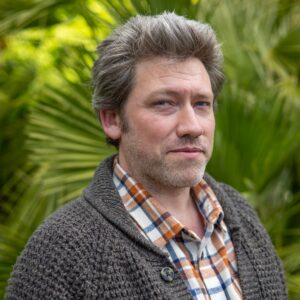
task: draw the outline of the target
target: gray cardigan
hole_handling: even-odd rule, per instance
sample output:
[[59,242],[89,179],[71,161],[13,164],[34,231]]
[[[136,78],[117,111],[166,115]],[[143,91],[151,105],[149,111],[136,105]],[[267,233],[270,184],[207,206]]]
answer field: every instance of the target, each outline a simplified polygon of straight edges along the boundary
[[[145,239],[137,230],[121,202],[112,180],[112,158],[108,158],[98,167],[93,180],[80,198],[63,207],[45,221],[33,235],[17,261],[10,279],[5,299],[148,299],[192,299],[190,294],[181,276],[170,262],[167,255],[154,245]],[[230,232],[235,249],[240,281],[244,299],[287,299],[287,295],[282,267],[266,231],[260,223],[254,211],[234,189],[224,184],[218,183],[207,174],[205,179],[214,191],[223,208],[225,216],[225,221]],[[173,269],[174,277],[172,281],[164,281],[160,271],[167,267]]]

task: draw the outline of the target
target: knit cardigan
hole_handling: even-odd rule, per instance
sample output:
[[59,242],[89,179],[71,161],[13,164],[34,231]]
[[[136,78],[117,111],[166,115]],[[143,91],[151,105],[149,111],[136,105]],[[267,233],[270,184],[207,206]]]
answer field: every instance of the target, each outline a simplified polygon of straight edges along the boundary
[[[140,234],[122,203],[112,180],[112,169],[113,157],[103,162],[98,168],[92,181],[81,197],[60,209],[44,222],[33,235],[18,259],[11,276],[6,293],[6,299],[132,299],[168,299],[176,300],[193,299],[184,281],[169,259],[167,255]],[[216,181],[206,174],[205,179],[216,195],[224,211],[225,222],[230,232],[235,251],[240,281],[244,299],[287,299],[287,295],[282,267],[269,238],[254,211],[234,189]],[[174,277],[172,281],[164,281],[160,271],[167,267],[173,269]]]

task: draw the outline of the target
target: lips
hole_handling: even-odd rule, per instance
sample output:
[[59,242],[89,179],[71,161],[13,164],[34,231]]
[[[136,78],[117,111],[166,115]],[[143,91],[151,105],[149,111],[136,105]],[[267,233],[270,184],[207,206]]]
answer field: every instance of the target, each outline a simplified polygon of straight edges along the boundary
[[169,150],[168,152],[175,153],[204,153],[206,152],[204,148],[202,147],[180,147],[182,148],[177,148]]
[[192,148],[184,147],[186,148],[181,148],[172,150],[169,152],[204,152],[200,149],[198,148]]

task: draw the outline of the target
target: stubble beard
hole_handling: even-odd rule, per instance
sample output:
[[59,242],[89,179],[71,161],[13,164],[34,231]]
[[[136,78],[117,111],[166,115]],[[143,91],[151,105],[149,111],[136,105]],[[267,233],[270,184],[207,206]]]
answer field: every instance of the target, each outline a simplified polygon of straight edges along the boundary
[[195,138],[189,137],[182,138],[179,142],[183,147],[186,144],[204,147],[205,150],[201,159],[196,161],[192,160],[178,160],[168,157],[168,151],[162,147],[160,155],[154,153],[150,151],[144,150],[144,146],[140,143],[138,137],[130,126],[124,112],[121,112],[121,128],[123,135],[127,135],[127,140],[124,145],[124,156],[129,168],[129,175],[131,176],[145,187],[150,186],[162,186],[170,188],[181,188],[192,187],[201,181],[204,175],[207,164],[211,156],[211,152],[206,145],[200,145],[199,139],[196,143]]
[[193,162],[179,161],[175,162],[171,161],[162,160],[157,162],[157,167],[154,160],[149,160],[149,164],[148,173],[150,177],[158,182],[162,185],[173,188],[182,188],[195,186],[203,177],[206,167],[206,163],[200,164],[194,161]]
[[173,158],[166,151],[162,150],[161,154],[151,153],[151,151],[144,150],[144,147],[134,138],[132,138],[132,132],[131,132],[124,148],[124,154],[129,168],[129,172],[131,176],[145,187],[150,186],[158,186],[170,188],[182,188],[195,186],[203,177],[209,157],[207,157],[207,153],[202,153],[203,157],[197,160],[179,159]]

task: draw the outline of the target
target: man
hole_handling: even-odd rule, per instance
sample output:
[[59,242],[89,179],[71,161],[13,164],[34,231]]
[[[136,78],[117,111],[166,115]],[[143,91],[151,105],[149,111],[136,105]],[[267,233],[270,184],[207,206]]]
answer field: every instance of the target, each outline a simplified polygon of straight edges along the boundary
[[95,89],[93,102],[108,140],[118,148],[118,154],[104,161],[96,171],[94,179],[80,198],[61,209],[47,220],[33,235],[14,268],[7,292],[7,299],[287,299],[282,267],[270,240],[255,213],[240,195],[233,188],[217,182],[204,172],[212,153],[215,122],[214,110],[217,96],[222,86],[223,78],[221,69],[222,55],[213,30],[207,25],[185,19],[172,13],[165,13],[154,17],[137,16],[119,28],[99,46],[100,57],[94,65],[93,76]]

